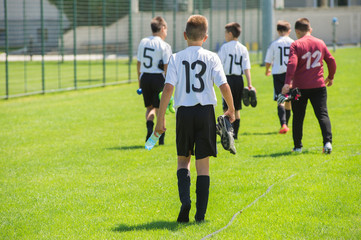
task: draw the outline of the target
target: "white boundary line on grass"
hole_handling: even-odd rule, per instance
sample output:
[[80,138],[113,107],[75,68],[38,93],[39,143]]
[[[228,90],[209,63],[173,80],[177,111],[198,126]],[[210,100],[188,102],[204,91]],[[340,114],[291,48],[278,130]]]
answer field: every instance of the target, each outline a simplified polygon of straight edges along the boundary
[[[241,210],[234,214],[230,221],[229,222],[226,226],[204,237],[200,240],[203,240],[209,238],[218,233],[229,227],[233,222],[237,215],[238,215],[244,211],[248,208],[255,204],[259,199],[263,197],[270,192],[273,187],[273,186],[277,184],[277,182],[268,187],[268,189],[262,195],[257,198],[251,203]],[[298,174],[292,174],[291,176],[281,182],[284,182],[292,178]]]

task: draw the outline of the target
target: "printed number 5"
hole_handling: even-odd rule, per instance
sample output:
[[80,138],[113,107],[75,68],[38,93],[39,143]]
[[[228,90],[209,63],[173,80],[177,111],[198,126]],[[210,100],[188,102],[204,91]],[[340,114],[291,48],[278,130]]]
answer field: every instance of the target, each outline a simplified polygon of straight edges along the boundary
[[[315,68],[321,66],[320,60],[322,55],[320,51],[318,50],[316,50],[312,55],[311,52],[309,52],[305,53],[302,57],[302,59],[307,59],[306,65],[306,69],[309,70],[311,68]],[[314,60],[311,65],[311,58],[315,58],[315,60]]]
[[201,66],[201,70],[199,73],[195,74],[195,78],[197,78],[198,79],[200,83],[200,87],[198,88],[195,87],[193,83],[192,86],[192,90],[195,92],[202,92],[204,89],[204,81],[202,78],[206,70],[206,65],[203,61],[197,60],[190,65],[190,63],[187,61],[182,61],[182,63],[185,67],[186,75],[186,93],[190,93],[190,67],[194,70],[197,64]]

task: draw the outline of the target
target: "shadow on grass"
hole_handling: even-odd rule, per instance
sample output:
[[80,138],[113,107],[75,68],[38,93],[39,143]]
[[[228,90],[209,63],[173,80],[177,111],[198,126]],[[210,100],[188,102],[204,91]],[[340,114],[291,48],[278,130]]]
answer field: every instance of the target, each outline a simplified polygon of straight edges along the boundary
[[243,132],[245,133],[241,133],[241,135],[276,135],[279,133],[277,132],[263,132],[265,133],[259,132],[252,133],[248,132]]
[[105,149],[107,150],[134,150],[141,149],[145,149],[144,145],[134,145],[132,146],[120,146],[108,148]]
[[136,225],[131,226],[124,224],[120,224],[112,229],[115,232],[123,232],[132,231],[149,230],[166,229],[171,231],[175,231],[187,225],[193,224],[195,223],[191,223],[181,224],[175,221],[157,221],[153,222]]
[[276,158],[274,157],[287,156],[291,155],[294,156],[299,156],[303,154],[307,154],[310,152],[307,150],[305,150],[301,153],[296,153],[289,151],[285,152],[275,153],[259,155],[255,155],[252,157],[257,158],[272,157]]

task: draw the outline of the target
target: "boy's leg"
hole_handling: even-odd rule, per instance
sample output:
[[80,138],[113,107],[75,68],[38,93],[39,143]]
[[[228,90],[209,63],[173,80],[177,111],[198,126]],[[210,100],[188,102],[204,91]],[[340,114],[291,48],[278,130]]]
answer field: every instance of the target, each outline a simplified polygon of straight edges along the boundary
[[286,119],[286,123],[287,127],[289,125],[289,121],[291,114],[291,102],[285,102]]
[[314,112],[318,120],[322,133],[323,139],[323,143],[324,145],[328,142],[332,143],[332,138],[331,125],[328,113],[327,104],[327,92],[326,87],[315,90],[310,98],[310,100],[314,110]]
[[148,106],[146,110],[146,116],[145,114],[146,119],[146,123],[147,131],[146,142],[148,139],[151,135],[153,131],[154,124],[154,120],[155,110],[153,107],[154,106]]
[[299,100],[295,101],[292,101],[293,121],[293,126],[292,130],[293,134],[294,148],[301,148],[303,147],[302,143],[303,131],[303,123],[305,115],[307,105],[308,97],[305,91],[304,93],[303,91],[302,95]]
[[197,177],[196,190],[197,200],[196,204],[197,212],[196,210],[195,220],[198,222],[204,221],[208,203],[209,191],[210,182],[209,171],[209,157],[204,158],[196,160]]
[[[165,133],[164,133],[160,136],[159,141],[159,145],[164,145],[164,141]],[[157,117],[158,117],[159,108],[155,108],[155,112]]]
[[281,128],[285,123],[286,125],[286,113],[284,104],[280,104],[277,106],[278,114],[278,115],[280,122]]
[[232,124],[232,125],[234,132],[234,139],[238,139],[238,134],[240,123],[240,112],[238,109],[235,114],[236,119]]
[[189,157],[182,156],[178,156],[178,168],[177,173],[178,185],[179,197],[182,204],[177,220],[177,222],[189,222],[189,212],[191,207],[190,192],[190,187],[191,183],[190,178],[190,161],[191,155],[189,155]]

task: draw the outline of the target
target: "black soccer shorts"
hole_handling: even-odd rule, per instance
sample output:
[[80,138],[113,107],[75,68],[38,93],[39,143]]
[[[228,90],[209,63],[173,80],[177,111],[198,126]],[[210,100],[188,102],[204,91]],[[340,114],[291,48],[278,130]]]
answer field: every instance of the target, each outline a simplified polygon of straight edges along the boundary
[[145,107],[154,106],[152,107],[159,108],[160,103],[159,94],[162,90],[163,91],[165,79],[162,73],[153,74],[151,73],[143,73],[141,77],[141,83],[140,87],[142,88],[143,98]]
[[282,89],[284,85],[286,76],[286,73],[281,73],[283,74],[275,74],[273,75],[274,89],[274,100],[277,101],[278,96],[281,92],[282,94]]
[[[242,100],[244,84],[242,75],[227,75],[227,81],[230,87],[232,93],[233,99],[233,103],[236,111],[242,109]],[[227,110],[229,108],[228,107],[224,99],[222,99],[223,106],[223,110]]]
[[199,104],[194,106],[188,107],[182,106],[177,109],[176,120],[176,134],[177,156],[183,156],[188,157],[190,152],[196,157],[196,160],[211,156],[217,157],[216,132],[216,125],[214,107],[213,105],[207,105],[203,106]]

